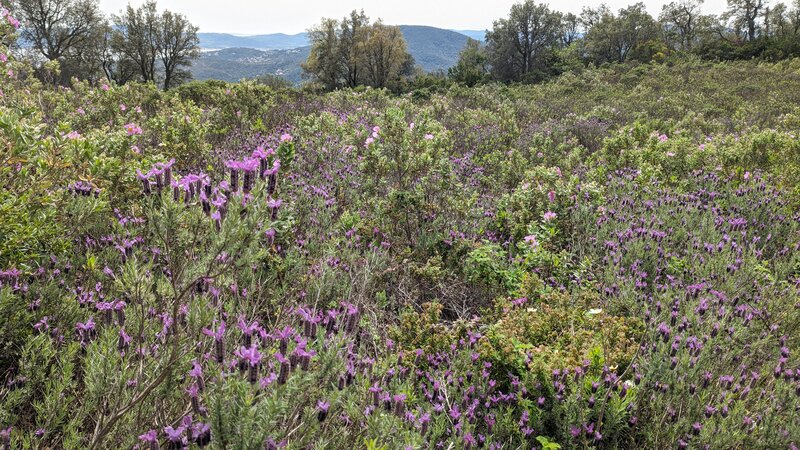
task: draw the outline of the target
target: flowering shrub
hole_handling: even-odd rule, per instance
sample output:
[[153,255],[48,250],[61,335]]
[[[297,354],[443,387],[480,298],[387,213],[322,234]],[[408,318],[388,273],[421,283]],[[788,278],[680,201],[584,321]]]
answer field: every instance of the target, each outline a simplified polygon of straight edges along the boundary
[[724,177],[714,173],[695,173],[680,191],[666,189],[657,181],[645,181],[631,171],[609,182],[612,200],[597,221],[597,248],[605,265],[600,282],[612,312],[643,316],[649,332],[634,360],[635,371],[649,395],[638,407],[638,416],[655,425],[640,437],[655,447],[661,442],[677,442],[679,446],[734,446],[746,441],[754,446],[779,447],[787,441],[796,441],[796,396],[788,395],[798,385],[790,350],[797,337],[792,330],[798,311],[797,270],[798,215],[787,210],[787,203],[778,190],[767,187],[768,180],[758,175]]
[[[800,368],[796,354],[800,341],[800,243],[798,129],[796,62],[711,64],[593,69],[536,86],[452,88],[400,97],[372,89],[316,95],[247,83],[196,82],[167,93],[142,85],[113,86],[76,81],[71,88],[51,88],[27,77],[31,71],[0,47],[0,341],[0,448],[458,448],[796,448],[800,443]],[[14,23],[4,11],[3,37],[10,37]]]

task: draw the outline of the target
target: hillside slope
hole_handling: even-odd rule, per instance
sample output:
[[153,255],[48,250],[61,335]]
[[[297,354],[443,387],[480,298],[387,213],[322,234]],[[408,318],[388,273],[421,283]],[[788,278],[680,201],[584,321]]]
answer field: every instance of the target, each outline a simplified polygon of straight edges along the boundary
[[301,64],[307,59],[310,48],[309,46],[286,50],[258,50],[250,48],[230,48],[204,52],[201,56],[193,65],[191,69],[195,79],[201,80],[214,79],[233,82],[246,78],[254,78],[261,75],[270,74],[281,76],[293,83],[299,83],[302,79],[302,71]]
[[400,28],[407,43],[409,51],[418,65],[427,71],[445,70],[454,65],[457,61],[459,53],[465,46],[470,37],[453,31],[427,26],[401,25]]

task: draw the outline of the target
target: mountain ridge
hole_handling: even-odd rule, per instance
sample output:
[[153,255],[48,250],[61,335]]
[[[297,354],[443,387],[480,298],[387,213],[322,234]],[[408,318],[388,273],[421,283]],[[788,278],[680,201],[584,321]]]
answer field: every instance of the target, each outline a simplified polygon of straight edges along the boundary
[[[303,32],[291,34],[285,33],[272,33],[249,35],[239,35],[230,33],[212,32],[202,32],[198,34],[201,50],[219,50],[229,48],[252,48],[261,50],[282,49],[290,49],[302,47],[309,45],[307,32]],[[481,41],[485,39],[486,30],[449,30],[436,27],[421,25],[400,25],[401,28],[405,27],[434,28],[438,30],[450,31],[470,37]]]

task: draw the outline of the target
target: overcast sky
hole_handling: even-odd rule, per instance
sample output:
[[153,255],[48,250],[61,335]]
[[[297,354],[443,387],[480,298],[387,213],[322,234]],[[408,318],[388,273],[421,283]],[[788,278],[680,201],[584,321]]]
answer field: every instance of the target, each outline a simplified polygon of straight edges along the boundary
[[[340,18],[354,9],[363,9],[371,19],[381,18],[389,25],[426,25],[449,29],[480,30],[491,28],[493,20],[506,16],[514,0],[397,0],[393,1],[359,0],[158,0],[159,9],[167,9],[184,14],[203,32],[221,32],[239,34],[299,33],[319,22],[322,17]],[[602,1],[591,2],[576,0],[563,0],[550,3],[551,8],[564,12],[579,13],[583,6],[597,7]],[[117,13],[130,1],[126,0],[100,0],[101,8],[107,13]],[[725,10],[726,0],[707,0],[703,6],[703,12],[717,14]],[[665,1],[645,0],[649,12],[656,17]],[[609,0],[605,2],[614,10],[633,4],[636,0]],[[145,0],[130,0],[131,5],[139,6]]]

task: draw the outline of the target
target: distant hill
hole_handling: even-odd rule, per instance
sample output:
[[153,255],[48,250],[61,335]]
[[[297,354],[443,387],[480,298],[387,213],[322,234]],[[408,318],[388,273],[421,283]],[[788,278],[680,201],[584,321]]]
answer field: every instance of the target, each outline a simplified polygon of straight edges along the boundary
[[467,36],[480,42],[484,42],[486,35],[486,30],[451,30],[456,32]]
[[417,65],[429,72],[444,70],[456,64],[460,52],[465,46],[469,38],[465,35],[453,31],[427,26],[401,25],[400,28],[407,43],[409,52],[414,58]]
[[292,49],[307,46],[309,45],[307,33],[301,33],[290,35],[281,33],[249,36],[239,36],[223,33],[198,33],[201,48],[208,50],[215,50],[231,48],[250,48],[262,50],[271,49]]
[[[294,83],[302,82],[302,70],[300,66],[306,59],[310,50],[307,33],[301,33],[293,35],[281,34],[269,34],[253,36],[238,36],[221,33],[198,33],[203,54],[193,65],[192,72],[197,80],[216,79],[227,81],[237,81],[266,74],[279,75]],[[447,69],[457,62],[459,52],[466,46],[468,38],[467,32],[459,32],[426,26],[402,25],[400,27],[408,46],[409,51],[419,66],[426,71],[432,72]]]
[[309,46],[292,49],[260,50],[249,48],[229,48],[204,52],[199,59],[195,61],[191,69],[195,79],[201,80],[214,79],[232,82],[238,81],[244,78],[253,78],[266,74],[271,74],[281,76],[293,83],[300,83],[302,72],[301,64],[308,58],[310,48]]
[[[262,50],[271,49],[293,49],[309,45],[307,32],[293,34],[280,33],[246,36],[242,36],[225,33],[198,33],[201,48],[205,50],[215,50],[231,48],[250,48]],[[480,41],[485,41],[485,30],[445,30],[433,27],[408,25],[402,25],[401,27],[413,33],[414,29],[431,29],[443,31],[450,31],[467,36]]]

